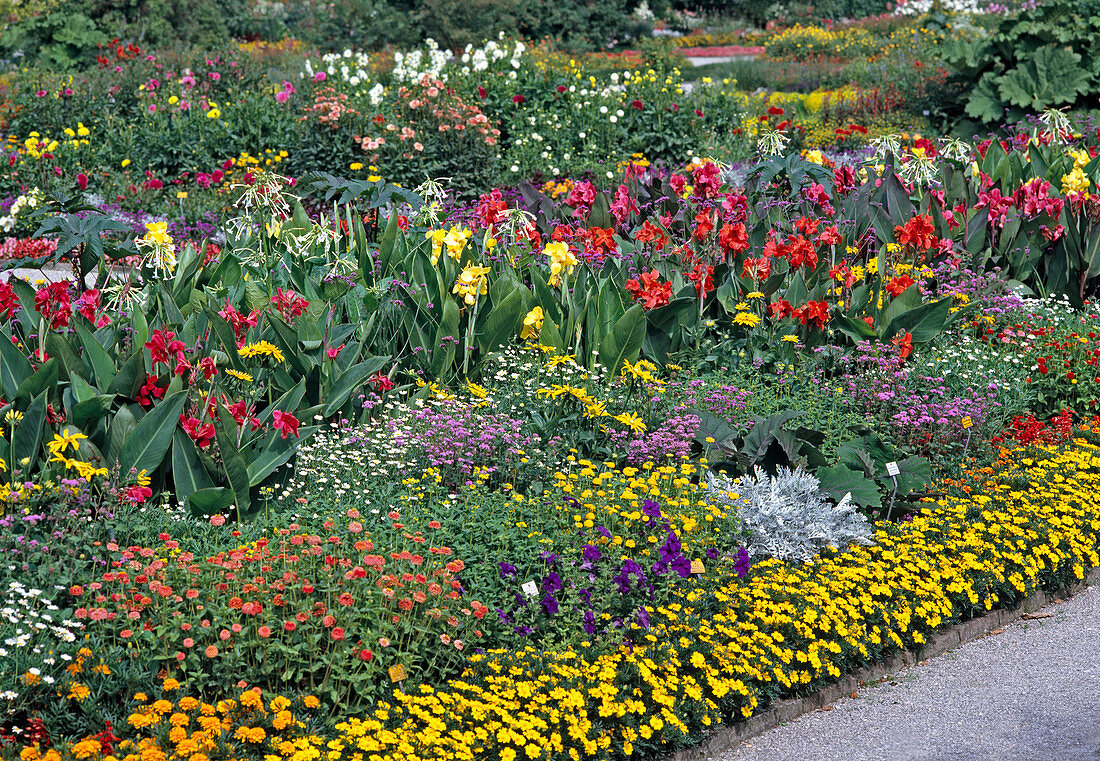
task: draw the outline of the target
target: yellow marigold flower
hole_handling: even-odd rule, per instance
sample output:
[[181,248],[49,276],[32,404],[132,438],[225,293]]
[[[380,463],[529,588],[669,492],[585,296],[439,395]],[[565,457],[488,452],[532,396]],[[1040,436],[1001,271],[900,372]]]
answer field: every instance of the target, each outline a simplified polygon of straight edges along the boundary
[[67,698],[73,700],[80,702],[86,699],[90,696],[90,689],[85,685],[75,681],[70,687],[70,688]]
[[320,702],[318,698],[312,695],[306,695],[302,697],[303,704],[306,708],[311,709],[315,709],[320,706]]
[[81,741],[75,744],[71,747],[72,754],[78,759],[84,759],[91,758],[99,754],[101,748],[100,744],[97,740],[89,738]]

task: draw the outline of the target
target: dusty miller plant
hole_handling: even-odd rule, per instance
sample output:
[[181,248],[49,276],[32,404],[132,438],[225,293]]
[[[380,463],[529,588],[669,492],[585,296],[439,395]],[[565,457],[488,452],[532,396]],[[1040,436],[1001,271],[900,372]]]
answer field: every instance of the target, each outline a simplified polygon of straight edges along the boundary
[[758,466],[754,475],[746,475],[734,482],[722,473],[708,474],[708,489],[717,501],[736,508],[748,537],[747,549],[752,557],[768,556],[787,561],[806,562],[824,548],[845,547],[852,543],[871,544],[872,528],[847,494],[836,506],[821,492],[819,479],[799,468],[792,470],[781,467],[777,476],[770,476]]

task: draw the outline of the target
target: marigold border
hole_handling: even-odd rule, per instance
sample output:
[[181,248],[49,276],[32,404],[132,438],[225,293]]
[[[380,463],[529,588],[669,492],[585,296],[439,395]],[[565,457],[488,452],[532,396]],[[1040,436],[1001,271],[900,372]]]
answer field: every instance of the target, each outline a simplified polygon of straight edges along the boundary
[[756,713],[750,719],[730,725],[724,725],[709,732],[701,744],[663,756],[661,761],[708,761],[718,754],[734,750],[744,742],[840,699],[881,677],[915,665],[988,635],[993,631],[1021,619],[1024,615],[1063,601],[1083,591],[1089,586],[1100,584],[1100,566],[1087,573],[1083,579],[1056,593],[1039,591],[1026,598],[1013,608],[998,609],[930,635],[927,644],[918,650],[907,649],[880,662],[842,676],[839,681],[806,696],[781,700]]

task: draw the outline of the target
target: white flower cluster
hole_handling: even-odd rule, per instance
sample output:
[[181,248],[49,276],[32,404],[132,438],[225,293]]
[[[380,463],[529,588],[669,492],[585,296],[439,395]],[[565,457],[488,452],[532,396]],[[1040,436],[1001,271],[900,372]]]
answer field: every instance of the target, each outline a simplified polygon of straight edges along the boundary
[[35,210],[44,200],[44,195],[41,190],[36,187],[27,193],[19,195],[12,205],[7,215],[0,216],[0,230],[7,232],[12,231],[16,224]]
[[418,49],[406,53],[398,52],[394,54],[394,68],[391,74],[396,82],[411,83],[420,81],[425,76],[432,80],[447,81],[447,75],[442,72],[449,59],[449,54],[439,48],[438,44],[431,38],[426,38],[425,43],[428,51]]
[[22,650],[31,646],[35,655],[43,652],[42,645],[36,641],[39,633],[50,633],[58,643],[70,643],[76,640],[75,630],[81,629],[83,625],[78,622],[69,620],[58,620],[54,614],[60,609],[44,596],[43,589],[29,588],[18,581],[11,581],[8,586],[6,598],[0,610],[0,619],[14,627],[3,641],[5,648],[0,648],[0,659],[8,656],[7,646]]
[[499,41],[489,40],[481,47],[475,49],[472,44],[467,45],[460,59],[462,65],[461,72],[465,75],[488,70],[492,64],[507,60],[507,66],[511,68],[509,75],[512,80],[516,78],[516,70],[520,69],[522,56],[527,49],[522,41],[516,41],[511,47],[506,40],[504,32],[500,32],[498,36]]
[[[983,14],[989,12],[989,3],[978,0],[939,0],[941,11],[958,14]],[[936,4],[936,0],[898,0],[896,10],[897,14],[917,16],[930,13]]]
[[[321,61],[321,70],[329,77],[339,76],[343,81],[355,87],[370,81],[369,64],[369,56],[364,52],[346,49],[341,53],[334,52],[323,55]],[[317,73],[313,68],[311,61],[307,59],[304,66],[303,77],[315,78]]]

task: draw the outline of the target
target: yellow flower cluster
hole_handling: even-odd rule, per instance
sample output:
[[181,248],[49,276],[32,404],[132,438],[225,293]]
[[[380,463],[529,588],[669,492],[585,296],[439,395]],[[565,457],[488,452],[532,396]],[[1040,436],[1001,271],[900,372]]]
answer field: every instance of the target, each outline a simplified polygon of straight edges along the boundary
[[430,759],[539,758],[550,752],[575,759],[607,756],[611,747],[627,751],[680,741],[720,722],[726,710],[750,717],[763,694],[785,693],[835,677],[888,651],[923,643],[929,633],[948,622],[988,609],[1004,598],[1025,595],[1054,578],[1082,578],[1087,568],[1100,565],[1100,449],[1079,439],[1071,449],[1042,451],[1040,460],[1012,451],[996,464],[1000,478],[982,484],[983,494],[940,500],[905,524],[879,524],[874,545],[831,553],[799,568],[768,560],[759,564],[748,581],[721,578],[715,590],[683,592],[682,601],[649,610],[654,627],[633,632],[634,644],[589,660],[583,652],[491,652],[474,658],[467,674],[444,689],[424,688],[379,705],[371,717],[338,724],[339,738],[329,744],[328,761],[375,757],[406,761]]
[[277,362],[283,362],[285,357],[280,349],[267,341],[263,340],[258,342],[253,342],[240,347],[238,352],[241,357],[246,358],[269,356]]

